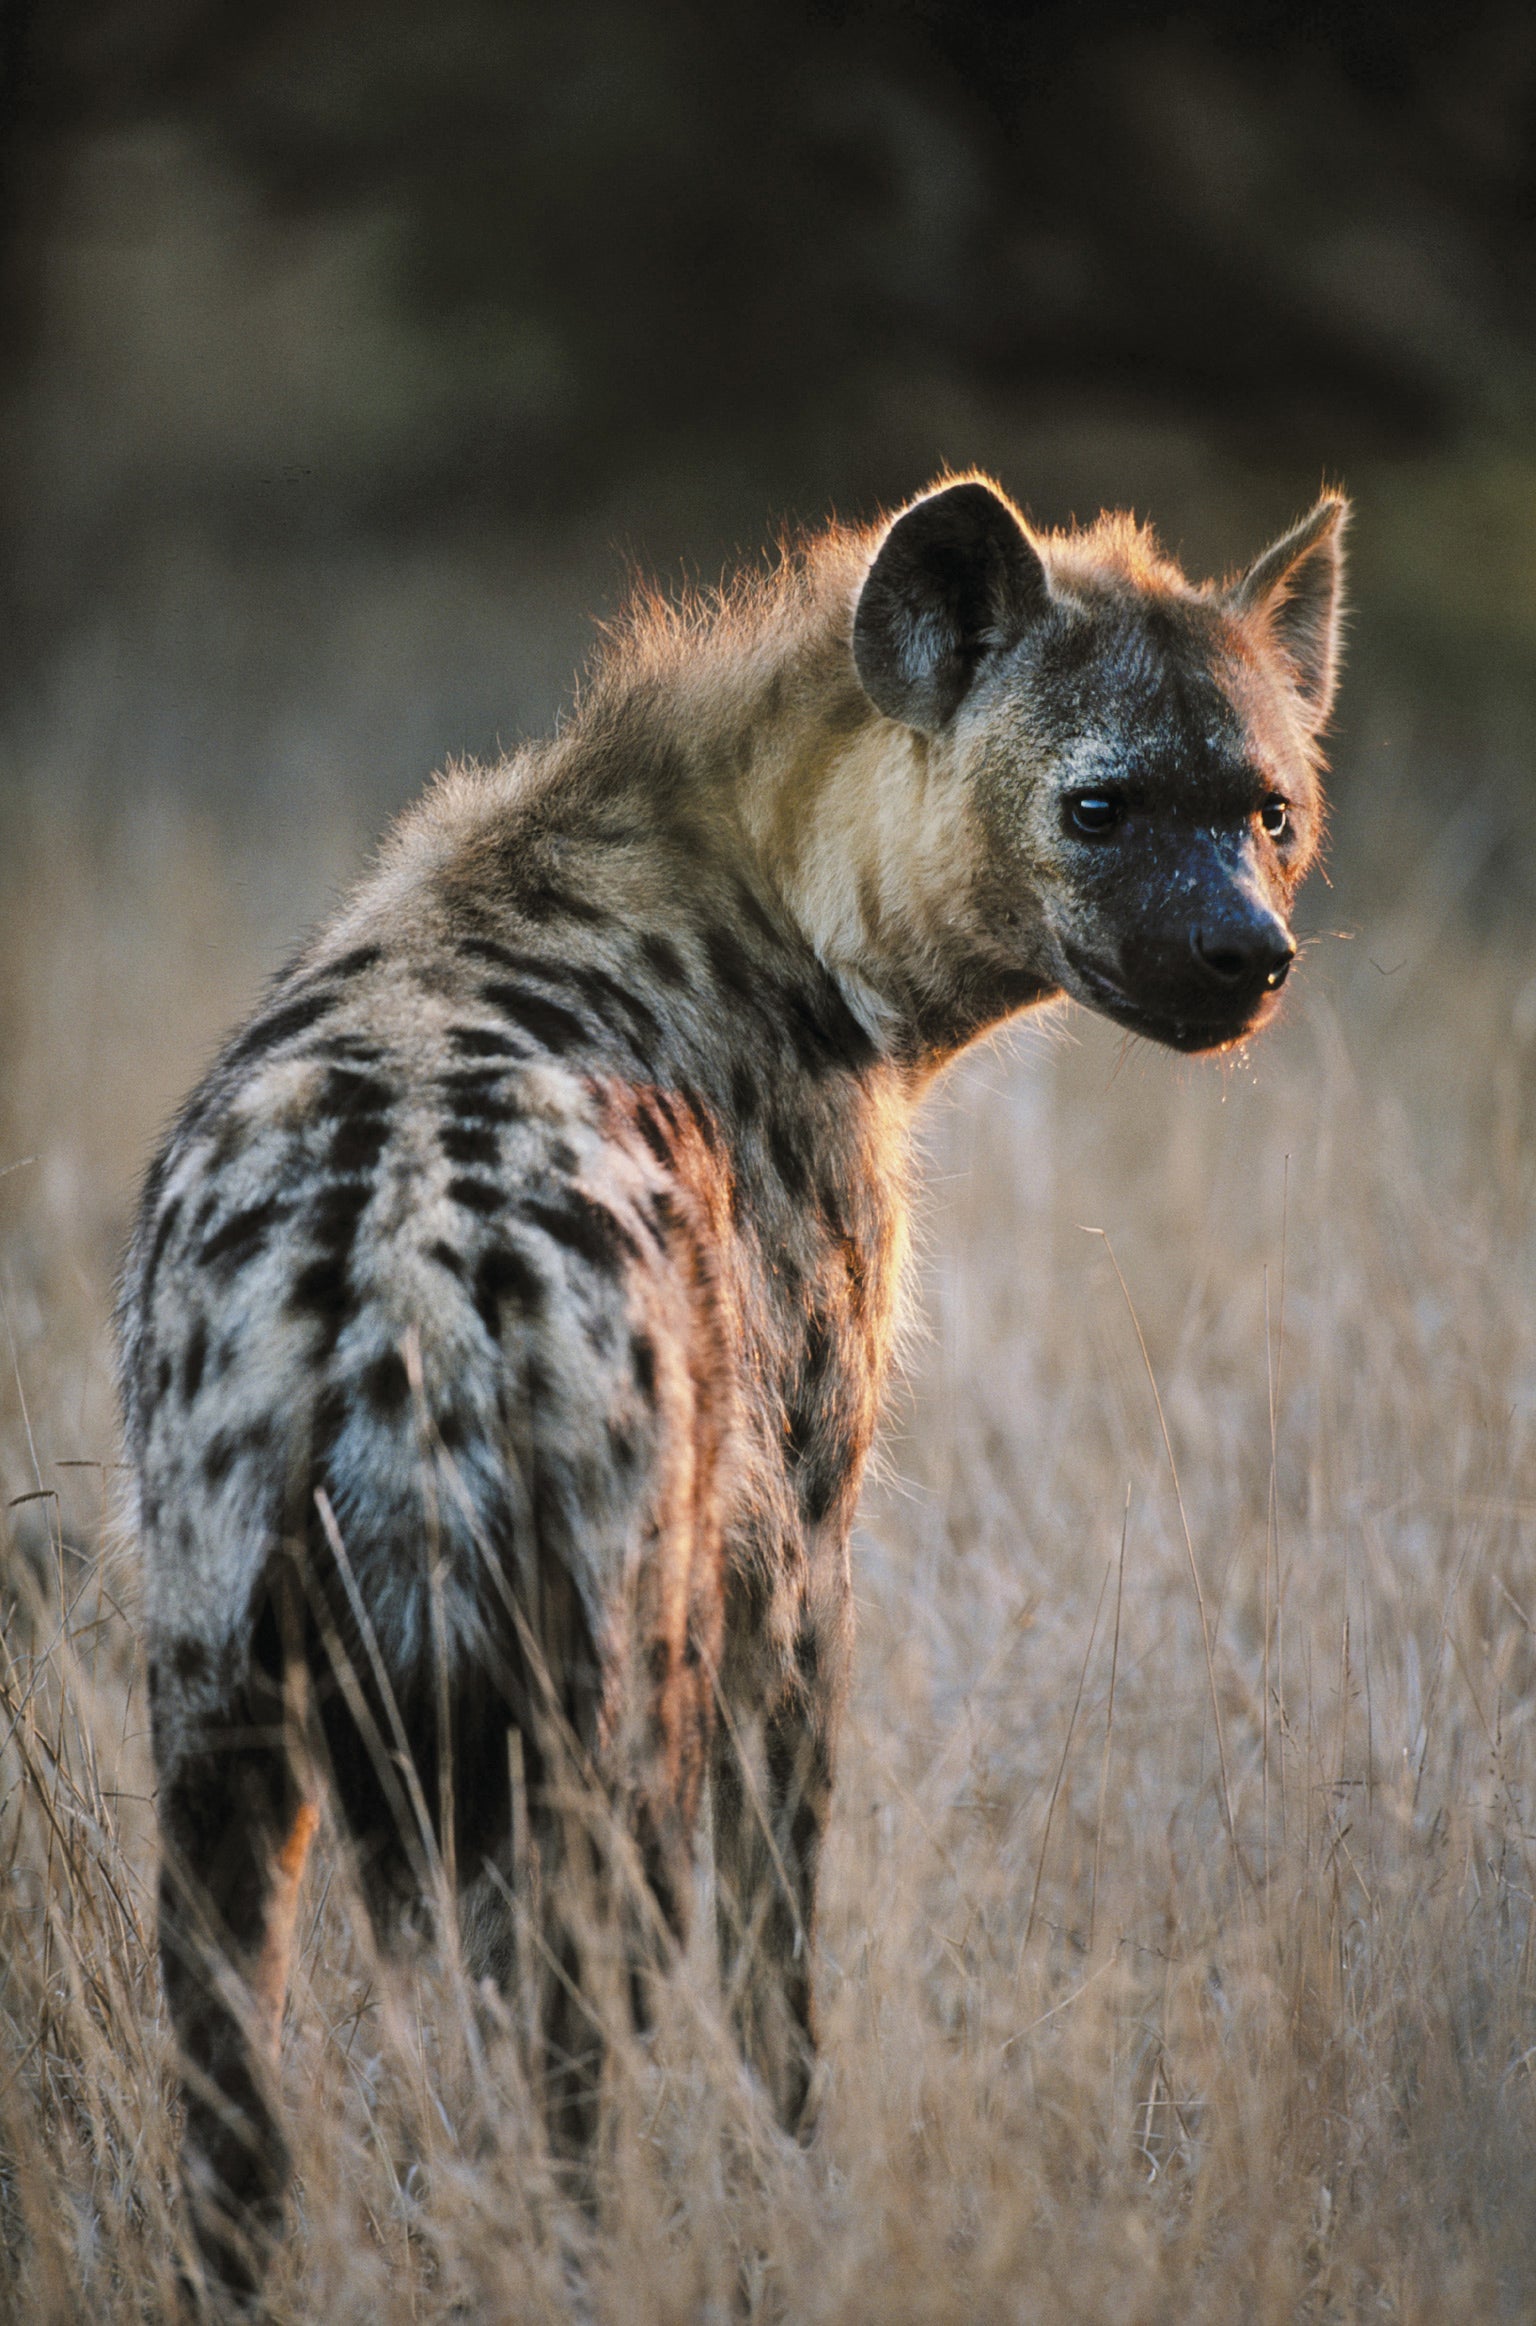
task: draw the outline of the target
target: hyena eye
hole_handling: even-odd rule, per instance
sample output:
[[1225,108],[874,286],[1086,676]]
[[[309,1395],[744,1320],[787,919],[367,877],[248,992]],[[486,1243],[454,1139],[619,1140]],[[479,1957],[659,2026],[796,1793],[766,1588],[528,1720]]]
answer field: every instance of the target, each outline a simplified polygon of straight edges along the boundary
[[1125,804],[1118,795],[1108,792],[1087,792],[1069,797],[1067,805],[1070,822],[1081,833],[1097,836],[1109,831],[1122,819]]
[[1290,812],[1287,802],[1278,796],[1272,796],[1264,802],[1260,812],[1260,818],[1264,831],[1273,839],[1280,840],[1286,836],[1290,827]]

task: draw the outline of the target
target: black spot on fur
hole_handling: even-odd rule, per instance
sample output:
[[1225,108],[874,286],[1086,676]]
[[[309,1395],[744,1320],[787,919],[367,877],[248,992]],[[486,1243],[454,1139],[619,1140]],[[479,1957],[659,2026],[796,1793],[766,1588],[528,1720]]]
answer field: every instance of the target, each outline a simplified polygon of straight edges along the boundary
[[295,1280],[289,1302],[291,1309],[309,1314],[322,1325],[327,1354],[356,1312],[356,1300],[351,1288],[347,1261],[343,1255],[328,1253],[306,1265]]
[[667,937],[657,932],[646,932],[639,938],[639,947],[643,957],[660,981],[675,990],[684,987],[688,982],[687,969],[677,948]]
[[659,1021],[644,1000],[608,972],[594,965],[578,965],[568,973],[588,1003],[617,1032],[625,1034],[626,1028],[615,1020],[628,1020],[628,1036],[654,1043],[660,1039],[662,1030]]
[[599,924],[609,919],[606,911],[574,893],[547,882],[525,888],[516,900],[517,906],[530,921],[541,924],[562,918],[589,926]]
[[225,1053],[223,1062],[226,1067],[248,1063],[306,1030],[334,1010],[341,997],[330,987],[317,987],[264,1017],[258,1019],[242,1033]]
[[611,1419],[607,1425],[607,1440],[610,1457],[616,1469],[625,1473],[632,1472],[638,1457],[638,1448],[633,1430]]
[[333,1121],[336,1126],[326,1160],[328,1168],[338,1173],[371,1172],[376,1166],[390,1131],[387,1110],[393,1096],[387,1084],[349,1065],[337,1064],[330,1068],[315,1104],[317,1119]]
[[222,1275],[231,1276],[250,1263],[263,1249],[272,1227],[289,1215],[293,1205],[276,1197],[268,1197],[261,1202],[234,1214],[199,1247],[198,1259],[204,1264],[216,1266]]
[[510,1018],[545,1049],[558,1056],[589,1041],[590,1036],[582,1021],[562,1005],[513,985],[497,982],[482,988],[482,997],[488,1005]]
[[637,1127],[650,1150],[664,1168],[671,1169],[675,1161],[671,1143],[652,1109],[643,1104],[636,1111]]
[[449,1200],[483,1217],[493,1216],[503,1208],[503,1191],[493,1182],[468,1176],[459,1175],[450,1179],[447,1188]]
[[376,964],[383,956],[382,948],[374,943],[356,948],[325,966],[324,975],[345,978],[357,975]]
[[157,1399],[163,1398],[170,1388],[173,1375],[172,1361],[168,1355],[162,1355],[158,1363],[155,1380],[155,1392]]
[[208,1329],[206,1317],[199,1315],[194,1324],[183,1356],[182,1394],[184,1402],[190,1405],[196,1397],[202,1382],[208,1349]]
[[409,1398],[410,1386],[406,1368],[400,1352],[392,1349],[383,1353],[366,1368],[361,1378],[360,1388],[364,1399],[376,1416],[383,1421],[394,1421],[403,1410]]
[[182,1198],[178,1195],[171,1198],[161,1213],[145,1265],[140,1300],[141,1308],[147,1311],[151,1298],[154,1282],[168,1241],[175,1228],[181,1209]]
[[827,1377],[835,1354],[833,1335],[825,1317],[818,1312],[809,1321],[796,1384],[786,1409],[786,1448],[796,1476],[797,1494],[803,1514],[813,1524],[822,1521],[836,1496],[841,1470],[832,1444],[835,1432],[828,1429]]
[[440,1084],[448,1109],[455,1120],[465,1124],[503,1124],[516,1119],[519,1109],[504,1092],[503,1069],[492,1067],[460,1070],[440,1077]]
[[823,1453],[813,1457],[803,1468],[799,1481],[799,1499],[801,1508],[808,1523],[817,1526],[824,1521],[837,1498],[840,1484],[840,1467]]
[[437,1432],[442,1448],[451,1454],[459,1452],[468,1441],[470,1430],[469,1420],[461,1408],[450,1407],[437,1417]]
[[724,928],[714,928],[705,933],[704,943],[706,955],[717,982],[728,993],[738,1000],[751,1003],[759,998],[763,974],[733,932]]
[[348,1181],[325,1188],[311,1222],[317,1250],[315,1257],[300,1271],[289,1297],[290,1308],[313,1318],[321,1327],[320,1356],[328,1355],[357,1310],[357,1300],[350,1281],[350,1255],[361,1217],[371,1198],[371,1188],[364,1182]]
[[518,1059],[526,1057],[526,1051],[514,1043],[505,1035],[492,1029],[468,1026],[450,1028],[449,1040],[452,1047],[462,1055],[473,1056],[495,1056]]
[[543,1280],[524,1255],[513,1246],[500,1244],[491,1246],[479,1259],[475,1274],[472,1297],[476,1311],[492,1340],[500,1340],[502,1302],[511,1297],[526,1313],[534,1313],[542,1303],[544,1292]]
[[870,1066],[876,1055],[874,1044],[829,978],[815,993],[792,985],[781,989],[781,1012],[800,1065],[809,1073],[836,1071],[858,1072]]
[[692,1121],[704,1145],[712,1152],[717,1152],[721,1143],[720,1132],[713,1110],[689,1083],[679,1082],[676,1091],[677,1099]]
[[212,1668],[212,1660],[206,1646],[198,1640],[183,1637],[175,1642],[170,1654],[171,1668],[177,1680],[185,1685],[207,1678]]
[[427,1256],[455,1277],[462,1280],[465,1270],[464,1258],[443,1240],[437,1240],[429,1247]]
[[371,1200],[372,1189],[355,1181],[342,1181],[323,1186],[312,1219],[312,1228],[317,1240],[340,1252],[349,1250],[362,1214]]
[[205,1452],[202,1465],[204,1480],[210,1492],[216,1491],[223,1482],[234,1462],[238,1448],[236,1440],[228,1433],[219,1433],[210,1442]]
[[634,1258],[639,1252],[634,1238],[608,1208],[572,1189],[557,1202],[528,1203],[525,1214],[550,1236],[606,1274],[617,1275],[624,1253]]
[[824,1744],[815,1730],[806,1731],[797,1717],[771,1719],[765,1732],[765,1759],[769,1794],[778,1842],[792,1868],[812,1866],[819,1852],[832,1776]]
[[787,1191],[795,1201],[802,1201],[808,1193],[810,1182],[809,1168],[792,1127],[781,1117],[775,1116],[768,1125],[767,1141],[774,1168]]
[[374,1170],[389,1136],[390,1125],[386,1117],[367,1116],[338,1124],[326,1157],[327,1168],[339,1174],[368,1174]]
[[329,1067],[315,1102],[317,1118],[342,1120],[358,1115],[366,1116],[383,1112],[391,1102],[392,1094],[388,1085],[349,1062],[338,1062]]
[[654,1345],[648,1336],[638,1333],[631,1337],[630,1351],[633,1376],[638,1388],[647,1401],[654,1401],[656,1380],[656,1362]]
[[457,949],[462,955],[487,961],[518,972],[540,967],[536,957],[521,953],[496,940],[480,933],[460,938]]
[[455,1164],[466,1166],[480,1165],[495,1166],[500,1156],[499,1142],[492,1127],[482,1122],[468,1122],[446,1126],[441,1133],[441,1145],[446,1159]]
[[604,1025],[630,1043],[638,1036],[652,1041],[659,1037],[661,1028],[647,1005],[610,973],[594,965],[567,962],[516,951],[498,942],[481,938],[466,939],[460,950],[481,955],[516,973],[520,977],[575,989]]

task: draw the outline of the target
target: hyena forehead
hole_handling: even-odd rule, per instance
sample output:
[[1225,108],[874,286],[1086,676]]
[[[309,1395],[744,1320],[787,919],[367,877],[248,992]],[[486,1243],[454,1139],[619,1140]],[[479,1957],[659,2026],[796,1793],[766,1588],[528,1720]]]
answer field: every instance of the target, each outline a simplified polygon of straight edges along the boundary
[[1279,687],[1268,683],[1233,622],[1207,600],[1160,600],[1065,608],[1061,623],[1020,644],[1013,684],[1032,701],[1031,727],[1042,773],[1056,795],[1099,783],[1113,784],[1155,806],[1195,813],[1250,812],[1257,792],[1278,789],[1299,806],[1315,795],[1316,769]]

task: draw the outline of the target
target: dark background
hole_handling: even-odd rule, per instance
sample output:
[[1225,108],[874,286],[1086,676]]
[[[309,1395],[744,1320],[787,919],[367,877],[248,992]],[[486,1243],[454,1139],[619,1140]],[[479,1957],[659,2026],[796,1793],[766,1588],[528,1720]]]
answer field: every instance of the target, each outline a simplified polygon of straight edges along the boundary
[[603,0],[9,0],[4,18],[0,801],[106,831],[115,815],[195,811],[237,838],[339,829],[338,859],[450,753],[481,754],[548,723],[630,564],[706,580],[788,522],[871,514],[952,464],[990,466],[1042,522],[1131,503],[1202,573],[1241,563],[1330,480],[1357,496],[1353,664],[1338,731],[1336,872],[1389,886],[1402,849],[1451,848],[1452,886],[1487,909],[1532,901],[1529,762],[1536,739],[1536,13],[1524,5],[1139,6],[603,4]]

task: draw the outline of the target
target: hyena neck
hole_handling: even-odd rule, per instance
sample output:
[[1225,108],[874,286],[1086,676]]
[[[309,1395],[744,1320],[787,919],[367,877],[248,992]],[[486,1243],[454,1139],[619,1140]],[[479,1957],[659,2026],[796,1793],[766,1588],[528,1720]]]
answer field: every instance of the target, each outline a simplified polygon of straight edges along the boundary
[[1000,1019],[1057,991],[1040,943],[1032,942],[1031,899],[998,900],[988,879],[985,842],[974,808],[972,773],[954,743],[930,739],[878,713],[859,686],[847,640],[851,606],[837,606],[822,636],[804,645],[738,713],[738,731],[712,757],[731,772],[739,843],[872,1034],[888,1052],[924,1076]]
[[1055,982],[1029,939],[1029,899],[999,911],[986,876],[984,845],[974,813],[970,777],[951,751],[865,707],[856,728],[845,713],[755,761],[743,815],[760,863],[807,939],[879,1040],[920,1071],[933,1069],[999,1020],[1056,992]]
[[675,897],[677,881],[744,877],[815,953],[878,1048],[920,1084],[951,1055],[1005,1016],[1056,993],[1030,898],[997,896],[964,751],[950,738],[932,739],[878,712],[858,680],[851,645],[854,611],[872,550],[865,537],[833,534],[812,545],[806,561],[711,608],[642,606],[599,664],[584,698],[554,747],[494,776],[489,790],[447,792],[449,823],[511,819],[552,832],[567,823],[576,844],[635,811],[656,829],[660,852],[650,869],[636,862],[635,880]]

